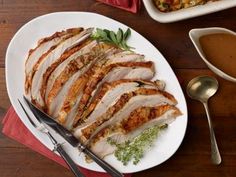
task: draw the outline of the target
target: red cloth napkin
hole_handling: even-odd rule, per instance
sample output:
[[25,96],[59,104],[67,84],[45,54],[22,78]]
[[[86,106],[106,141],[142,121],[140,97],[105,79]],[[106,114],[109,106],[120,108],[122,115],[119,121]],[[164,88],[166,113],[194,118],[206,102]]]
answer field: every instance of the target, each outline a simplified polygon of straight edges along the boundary
[[[54,153],[45,146],[35,138],[33,134],[28,130],[17,115],[13,108],[14,107],[10,107],[2,122],[3,126],[2,133],[11,138],[39,153],[67,168],[69,168],[61,157]],[[91,171],[81,167],[79,167],[79,168],[86,177],[108,177],[111,176],[105,173]],[[124,176],[127,177],[132,177],[130,176],[132,175],[128,174]]]
[[134,13],[138,13],[136,12],[140,9],[141,3],[141,1],[139,0],[96,0],[104,3],[105,3],[109,5],[123,9]]

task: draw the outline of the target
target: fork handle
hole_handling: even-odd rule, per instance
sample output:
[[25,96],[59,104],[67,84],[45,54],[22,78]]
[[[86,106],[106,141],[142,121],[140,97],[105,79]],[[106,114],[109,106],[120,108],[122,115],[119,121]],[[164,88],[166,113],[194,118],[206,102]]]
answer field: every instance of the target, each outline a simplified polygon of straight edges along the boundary
[[58,152],[65,161],[70,168],[72,172],[73,172],[76,177],[85,177],[79,170],[77,166],[73,160],[71,158],[66,152],[63,148],[61,144],[58,143],[54,145],[54,149]]

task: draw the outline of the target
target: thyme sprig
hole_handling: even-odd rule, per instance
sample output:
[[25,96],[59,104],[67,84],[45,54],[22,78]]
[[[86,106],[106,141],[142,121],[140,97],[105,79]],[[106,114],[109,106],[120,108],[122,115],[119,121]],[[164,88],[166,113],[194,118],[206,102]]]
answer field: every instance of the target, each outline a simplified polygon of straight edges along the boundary
[[144,155],[148,148],[149,149],[151,147],[158,136],[160,131],[167,128],[168,126],[169,125],[165,124],[160,126],[158,125],[156,125],[150,128],[145,130],[139,135],[135,138],[131,140],[126,141],[120,144],[111,138],[107,138],[108,145],[109,144],[113,146],[116,146],[116,150],[115,150],[114,154],[117,159],[123,163],[123,165],[127,165],[129,161],[132,161],[133,159],[133,164],[136,165],[141,159]]

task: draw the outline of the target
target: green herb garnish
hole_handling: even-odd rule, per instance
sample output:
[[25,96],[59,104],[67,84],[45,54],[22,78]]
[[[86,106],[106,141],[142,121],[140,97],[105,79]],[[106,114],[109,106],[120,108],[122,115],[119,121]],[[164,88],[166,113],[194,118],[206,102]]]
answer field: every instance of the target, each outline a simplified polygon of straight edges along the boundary
[[123,31],[120,27],[117,32],[116,34],[114,31],[112,31],[105,29],[96,28],[96,30],[91,37],[96,40],[104,42],[107,42],[117,46],[122,49],[127,50],[129,50],[134,49],[128,45],[127,46],[127,41],[131,34],[131,30],[128,28],[124,33]]
[[127,141],[121,144],[116,143],[116,141],[110,138],[107,139],[107,142],[111,145],[116,146],[116,149],[114,154],[117,159],[123,163],[123,165],[127,165],[129,161],[133,160],[133,164],[137,164],[143,156],[147,149],[151,147],[154,141],[157,137],[160,131],[161,130],[167,128],[168,126],[169,125],[165,124],[161,126],[156,125],[144,131],[138,136],[132,140],[131,141]]

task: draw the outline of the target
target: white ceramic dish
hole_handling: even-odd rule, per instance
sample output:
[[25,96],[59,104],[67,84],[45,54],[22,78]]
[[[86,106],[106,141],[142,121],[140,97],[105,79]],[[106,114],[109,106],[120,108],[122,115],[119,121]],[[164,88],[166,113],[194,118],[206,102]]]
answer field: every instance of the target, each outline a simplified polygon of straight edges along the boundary
[[199,5],[194,7],[183,9],[171,12],[168,12],[164,13],[159,11],[156,7],[153,2],[153,0],[143,0],[143,2],[148,13],[153,19],[159,22],[164,23],[168,23],[182,20],[199,16],[215,12],[230,8],[236,6],[236,0],[222,0],[208,3],[203,5]]
[[210,28],[204,28],[194,29],[190,30],[189,34],[190,38],[194,45],[197,51],[202,59],[213,72],[225,79],[234,82],[236,82],[236,78],[229,75],[225,73],[210,63],[205,56],[205,55],[201,47],[199,40],[200,37],[205,35],[219,33],[229,33],[235,35],[236,35],[236,33],[227,29],[223,28],[216,27],[212,27]]
[[[52,34],[56,31],[73,27],[95,27],[104,28],[116,31],[119,28],[126,30],[128,26],[104,16],[92,13],[82,12],[59,12],[38,17],[26,24],[15,34],[8,47],[6,55],[6,80],[8,93],[12,104],[14,108],[24,124],[35,136],[41,142],[50,149],[52,149],[51,143],[46,136],[38,131],[30,124],[18,103],[17,98],[21,99],[24,92],[24,63],[29,50],[35,46],[38,39]],[[145,54],[147,58],[155,62],[157,74],[158,78],[166,81],[166,89],[174,95],[178,101],[178,106],[183,114],[174,122],[170,125],[167,131],[160,136],[151,150],[146,153],[144,158],[136,166],[131,163],[124,167],[121,162],[117,161],[113,155],[106,157],[105,160],[120,171],[126,173],[130,173],[139,171],[153,167],[162,163],[172,156],[176,151],[180,145],[184,137],[187,124],[187,111],[186,102],[182,91],[178,81],[173,71],[165,59],[157,49],[148,41],[134,30],[131,30],[132,32],[131,38],[129,39],[128,44],[135,47],[135,51]],[[67,143],[64,144],[64,145],[68,153],[77,164],[85,168],[96,171],[103,171],[97,164],[93,163],[87,164],[84,160],[84,155],[78,152],[78,150]],[[53,132],[53,135],[60,141],[64,140]]]

